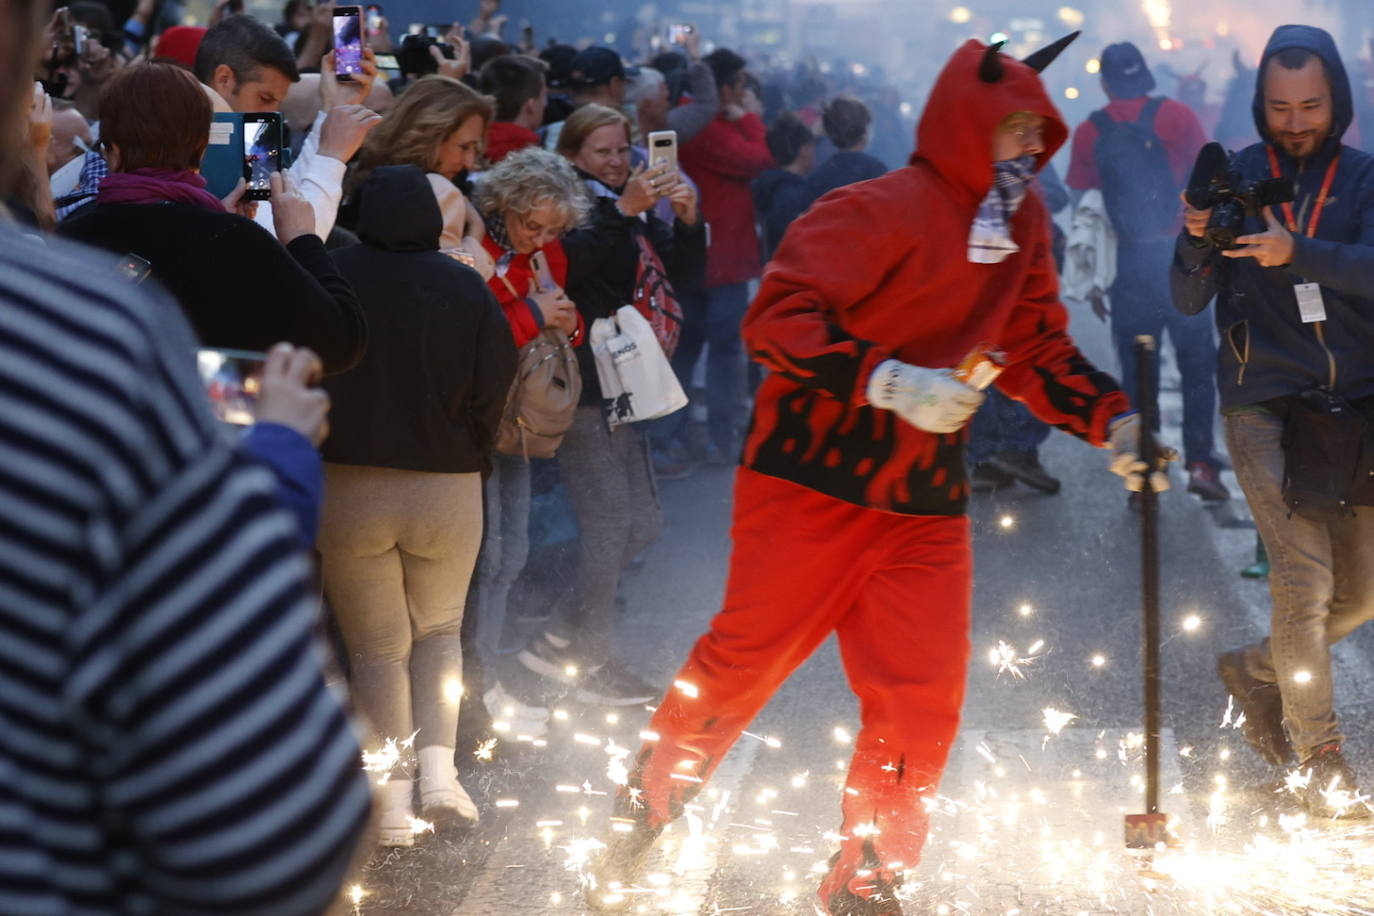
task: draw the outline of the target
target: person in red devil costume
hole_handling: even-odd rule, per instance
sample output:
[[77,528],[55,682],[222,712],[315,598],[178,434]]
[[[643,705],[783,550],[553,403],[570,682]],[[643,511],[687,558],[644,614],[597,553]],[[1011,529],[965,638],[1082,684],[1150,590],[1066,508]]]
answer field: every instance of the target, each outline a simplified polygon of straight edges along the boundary
[[898,914],[903,871],[916,865],[928,827],[921,798],[935,791],[956,733],[970,649],[971,549],[961,431],[984,398],[951,370],[982,344],[1006,354],[997,387],[1061,430],[1113,451],[1112,468],[1139,489],[1145,468],[1136,456],[1140,422],[1114,380],[1086,361],[1067,333],[1068,316],[1059,298],[1047,209],[1028,184],[1068,135],[1037,74],[1075,37],[1071,35],[1021,63],[971,39],[952,56],[931,92],[909,167],[830,193],[794,222],[767,270],[742,327],[751,355],[771,371],[759,390],[735,490],[732,560],[723,608],[694,648],[647,729],[658,737],[644,744],[614,805],[618,825],[595,867],[587,901],[604,912],[624,908],[637,899],[630,889],[655,838],[703,786],[737,737],[783,682],[833,631],[863,718],[843,795],[843,841],[819,892],[830,914]]

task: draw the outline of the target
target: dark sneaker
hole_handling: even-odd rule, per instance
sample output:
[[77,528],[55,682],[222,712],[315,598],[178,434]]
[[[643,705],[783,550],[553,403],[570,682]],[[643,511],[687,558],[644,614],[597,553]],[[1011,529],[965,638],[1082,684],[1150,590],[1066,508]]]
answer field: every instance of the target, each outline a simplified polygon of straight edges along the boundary
[[547,678],[566,684],[577,684],[581,671],[575,660],[563,650],[557,648],[548,639],[541,635],[530,641],[517,655],[518,661],[526,668]]
[[617,659],[611,659],[602,665],[584,673],[576,680],[577,698],[580,702],[597,705],[620,706],[630,706],[652,702],[662,695],[662,689],[645,681],[627,669]]
[[612,828],[606,840],[606,847],[597,858],[592,867],[593,880],[583,893],[593,912],[615,913],[629,910],[639,895],[633,892],[645,862],[663,828],[649,826],[646,809],[631,794],[618,794],[612,809]]
[[1292,748],[1283,726],[1282,698],[1278,685],[1260,680],[1249,674],[1244,665],[1244,650],[1237,650],[1219,655],[1217,662],[1218,673],[1227,690],[1237,702],[1245,720],[1241,727],[1243,737],[1264,760],[1275,765],[1285,765],[1292,759]]
[[1299,767],[1297,779],[1290,777],[1290,786],[1298,795],[1308,813],[1314,817],[1334,819],[1368,819],[1372,815],[1366,797],[1360,795],[1354,773],[1344,758],[1340,744],[1332,742],[1319,748]]
[[1230,494],[1220,478],[1218,470],[1208,462],[1196,461],[1188,464],[1187,468],[1189,479],[1187,490],[1207,502],[1222,502],[1230,499]]
[[990,492],[1007,488],[1015,484],[1015,478],[1008,474],[994,467],[989,463],[978,463],[971,467],[969,475],[969,483],[972,492]]
[[992,468],[1019,481],[1024,484],[1047,494],[1057,494],[1062,486],[1060,481],[1049,474],[1042,466],[1037,455],[1033,453],[1007,451],[994,456],[987,463]]

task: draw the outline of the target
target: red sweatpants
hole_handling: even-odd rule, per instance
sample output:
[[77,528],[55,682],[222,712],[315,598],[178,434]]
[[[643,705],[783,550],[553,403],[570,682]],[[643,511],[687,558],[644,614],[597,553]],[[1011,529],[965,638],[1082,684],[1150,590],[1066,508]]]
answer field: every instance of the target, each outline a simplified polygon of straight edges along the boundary
[[860,867],[887,881],[917,862],[929,823],[920,798],[936,788],[958,726],[969,656],[971,549],[967,517],[904,516],[856,506],[789,482],[741,468],[736,479],[731,566],[723,608],[694,647],[676,679],[694,687],[696,694],[672,687],[649,726],[660,738],[643,746],[635,773],[651,825],[658,827],[677,816],[725,754],[785,679],[833,632],[837,633],[848,681],[860,702],[861,722],[844,794],[841,856],[821,893],[847,884],[863,897],[873,878],[853,878]]

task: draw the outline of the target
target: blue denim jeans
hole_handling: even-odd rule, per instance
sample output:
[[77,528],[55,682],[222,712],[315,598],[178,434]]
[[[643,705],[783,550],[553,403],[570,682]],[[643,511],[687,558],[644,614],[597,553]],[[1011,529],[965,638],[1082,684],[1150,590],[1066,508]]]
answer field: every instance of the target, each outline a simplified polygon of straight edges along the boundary
[[970,428],[970,438],[966,451],[967,461],[971,464],[979,464],[1000,453],[1011,452],[1034,455],[1049,434],[1051,428],[1032,414],[1027,407],[994,389],[989,389],[986,401],[975,415]]
[[[1212,318],[1207,314],[1185,316],[1172,306],[1168,277],[1175,242],[1172,238],[1165,243],[1139,243],[1119,246],[1118,275],[1111,288],[1112,332],[1120,363],[1122,388],[1135,405],[1138,401],[1134,340],[1139,335],[1151,334],[1162,349],[1165,332],[1173,348],[1181,377],[1183,404],[1183,450],[1186,463],[1213,459],[1217,361]],[[1152,383],[1158,391],[1158,370]]]
[[1271,636],[1246,650],[1246,667],[1255,678],[1280,685],[1287,731],[1301,761],[1322,745],[1342,739],[1334,709],[1330,646],[1374,617],[1374,507],[1357,507],[1356,515],[1330,523],[1316,523],[1288,513],[1281,494],[1284,458],[1280,445],[1283,421],[1269,412],[1249,411],[1225,416],[1227,443],[1237,476],[1270,557]]
[[531,478],[529,465],[523,457],[493,452],[492,457],[492,472],[485,484],[484,498],[486,529],[477,565],[476,612],[476,645],[489,660],[498,652],[505,623],[510,592],[527,562],[530,545]]
[[[689,388],[693,370],[705,344],[708,348],[706,376],[707,386],[708,431],[713,444],[730,458],[736,457],[741,445],[740,437],[745,370],[740,326],[749,304],[748,283],[740,283],[709,288],[705,291],[704,320],[688,318],[672,361],[673,367],[685,388]],[[683,411],[679,422],[685,422],[687,414]]]

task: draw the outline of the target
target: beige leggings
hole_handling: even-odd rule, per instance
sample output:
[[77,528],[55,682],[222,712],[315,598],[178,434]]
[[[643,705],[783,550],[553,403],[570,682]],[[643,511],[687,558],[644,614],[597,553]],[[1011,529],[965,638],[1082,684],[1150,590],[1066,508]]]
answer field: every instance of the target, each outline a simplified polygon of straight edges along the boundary
[[418,729],[415,746],[454,746],[462,679],[460,628],[465,600],[482,535],[482,487],[479,473],[441,474],[326,463],[326,489],[318,547],[321,554],[324,589],[338,621],[350,658],[354,698],[371,725],[369,750],[392,737],[402,741]]

